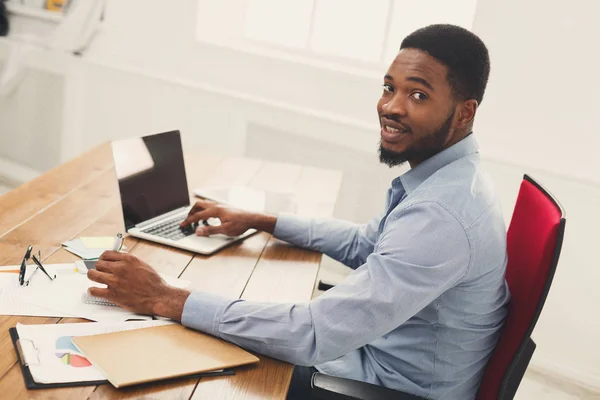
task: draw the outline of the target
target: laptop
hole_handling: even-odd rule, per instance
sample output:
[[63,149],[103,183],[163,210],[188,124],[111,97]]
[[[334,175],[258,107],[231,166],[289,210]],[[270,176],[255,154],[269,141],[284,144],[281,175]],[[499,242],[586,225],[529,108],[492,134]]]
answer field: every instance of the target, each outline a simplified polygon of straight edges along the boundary
[[186,218],[191,207],[184,163],[181,139],[179,130],[163,133],[116,141],[111,143],[126,232],[135,237],[202,254],[211,254],[222,248],[247,237],[256,232],[253,228],[236,238],[218,234],[207,237],[195,236],[195,225],[181,229],[179,224]]

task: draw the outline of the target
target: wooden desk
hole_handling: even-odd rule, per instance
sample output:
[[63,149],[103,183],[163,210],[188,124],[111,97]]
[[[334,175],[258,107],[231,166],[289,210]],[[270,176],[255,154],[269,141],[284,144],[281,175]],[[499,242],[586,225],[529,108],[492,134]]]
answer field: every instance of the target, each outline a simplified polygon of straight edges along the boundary
[[[110,147],[102,145],[0,197],[0,265],[19,265],[27,245],[32,244],[41,251],[45,263],[75,262],[76,257],[60,247],[62,242],[79,236],[112,235],[124,229]],[[160,272],[192,281],[195,289],[248,300],[282,302],[306,301],[311,297],[321,258],[320,254],[295,248],[264,233],[258,234],[208,257],[129,237],[124,241],[130,251],[149,263]],[[81,319],[38,317],[0,316],[0,399],[48,398],[59,399],[110,399],[133,398],[164,399],[284,399],[292,372],[291,364],[260,356],[260,364],[238,369],[236,376],[198,379],[183,379],[116,390],[110,385],[26,391],[8,332],[17,322],[28,324],[87,322]],[[341,172],[240,158],[223,158],[195,154],[185,160],[190,189],[203,185],[247,184],[255,187],[297,194],[299,214],[324,217],[331,216],[341,181]]]

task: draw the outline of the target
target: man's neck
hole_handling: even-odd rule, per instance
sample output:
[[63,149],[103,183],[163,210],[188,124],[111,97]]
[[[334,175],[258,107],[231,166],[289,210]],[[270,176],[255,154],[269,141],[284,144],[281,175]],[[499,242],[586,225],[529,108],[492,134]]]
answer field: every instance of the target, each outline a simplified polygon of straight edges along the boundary
[[423,162],[432,157],[451,147],[457,143],[464,139],[472,133],[470,129],[460,133],[456,132],[449,140],[440,151],[432,155],[425,159],[408,161],[411,167],[411,169],[416,167]]

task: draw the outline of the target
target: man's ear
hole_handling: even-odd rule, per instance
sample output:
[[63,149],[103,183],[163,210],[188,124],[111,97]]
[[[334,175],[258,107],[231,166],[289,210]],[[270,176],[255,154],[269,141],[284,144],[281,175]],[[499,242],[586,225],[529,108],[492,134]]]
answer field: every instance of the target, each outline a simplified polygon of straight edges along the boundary
[[473,99],[469,99],[459,103],[458,117],[456,123],[456,128],[461,129],[465,128],[471,124],[475,116],[478,105],[477,101]]

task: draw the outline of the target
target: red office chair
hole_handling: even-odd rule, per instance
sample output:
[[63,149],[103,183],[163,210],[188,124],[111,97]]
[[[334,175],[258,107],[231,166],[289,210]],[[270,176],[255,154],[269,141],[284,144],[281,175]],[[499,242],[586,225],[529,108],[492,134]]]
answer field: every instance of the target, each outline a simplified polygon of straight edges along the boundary
[[[565,227],[565,212],[556,199],[532,178],[525,174],[522,182],[507,235],[508,264],[506,274],[506,278],[511,294],[508,315],[497,345],[485,371],[477,396],[477,400],[508,400],[513,399],[535,349],[536,345],[530,337],[538,319],[548,294],[560,255]],[[394,390],[366,383],[315,373],[312,378],[313,393],[316,398],[324,400],[342,399],[371,400],[424,400],[419,397]]]

